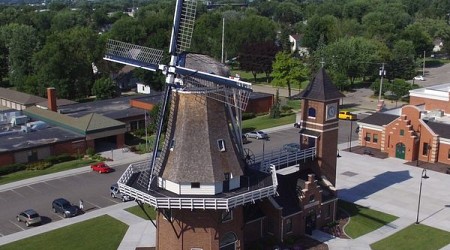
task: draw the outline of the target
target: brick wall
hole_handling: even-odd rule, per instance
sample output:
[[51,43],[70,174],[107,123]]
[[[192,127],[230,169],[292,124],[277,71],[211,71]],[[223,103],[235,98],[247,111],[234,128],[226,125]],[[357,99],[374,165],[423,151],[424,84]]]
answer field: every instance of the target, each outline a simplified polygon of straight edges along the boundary
[[165,219],[162,212],[158,212],[157,219],[157,249],[170,249],[191,250],[191,248],[212,249],[219,249],[220,240],[229,232],[233,232],[238,239],[236,249],[240,250],[243,249],[244,236],[243,211],[242,207],[233,208],[233,219],[230,221],[222,222],[221,219],[223,210],[198,210],[176,209],[172,209],[172,222]]

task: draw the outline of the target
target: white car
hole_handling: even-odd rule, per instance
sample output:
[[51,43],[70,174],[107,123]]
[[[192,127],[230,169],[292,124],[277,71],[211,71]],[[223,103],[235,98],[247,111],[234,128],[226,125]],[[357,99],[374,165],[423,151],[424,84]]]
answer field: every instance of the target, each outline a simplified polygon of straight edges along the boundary
[[415,79],[413,80],[425,81],[425,78],[422,76],[417,76],[413,78]]

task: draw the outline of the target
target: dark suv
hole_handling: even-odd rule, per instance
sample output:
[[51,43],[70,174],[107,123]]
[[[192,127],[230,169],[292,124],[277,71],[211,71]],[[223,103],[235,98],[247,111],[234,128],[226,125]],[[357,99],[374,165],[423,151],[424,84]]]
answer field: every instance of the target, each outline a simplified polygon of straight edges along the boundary
[[72,217],[78,215],[80,211],[78,207],[72,204],[67,200],[63,198],[57,198],[59,199],[55,199],[52,203],[52,208],[53,212],[62,214],[64,217],[65,218]]

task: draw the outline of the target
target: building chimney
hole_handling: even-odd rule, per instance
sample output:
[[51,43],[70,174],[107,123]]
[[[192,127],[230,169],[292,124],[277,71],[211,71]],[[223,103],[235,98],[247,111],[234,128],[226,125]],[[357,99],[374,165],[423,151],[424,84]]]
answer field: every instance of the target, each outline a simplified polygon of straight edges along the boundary
[[47,89],[48,107],[48,109],[54,112],[57,112],[56,94],[56,91],[54,87],[50,87],[48,88]]

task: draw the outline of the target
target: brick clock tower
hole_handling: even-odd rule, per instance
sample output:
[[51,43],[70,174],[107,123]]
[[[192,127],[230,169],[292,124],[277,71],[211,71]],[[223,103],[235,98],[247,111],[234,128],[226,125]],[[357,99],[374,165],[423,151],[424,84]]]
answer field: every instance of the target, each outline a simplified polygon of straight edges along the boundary
[[302,148],[316,147],[316,152],[317,160],[312,168],[315,173],[318,177],[326,178],[334,187],[336,183],[336,162],[337,150],[338,128],[338,106],[340,98],[344,97],[332,82],[330,78],[322,67],[307,87],[299,95],[301,99],[300,129],[300,140]]

